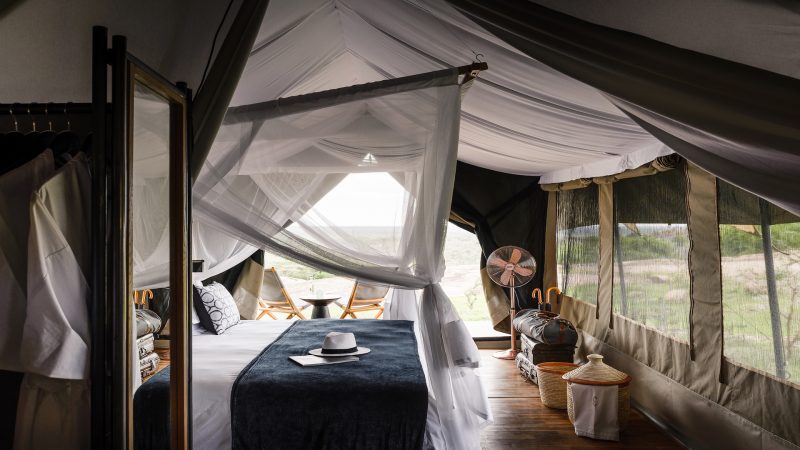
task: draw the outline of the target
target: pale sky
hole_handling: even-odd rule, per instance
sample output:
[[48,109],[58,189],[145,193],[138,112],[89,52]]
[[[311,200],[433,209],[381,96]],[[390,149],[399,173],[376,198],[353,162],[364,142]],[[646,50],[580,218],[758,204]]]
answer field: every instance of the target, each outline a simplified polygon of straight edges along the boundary
[[378,173],[360,173],[350,174],[343,180],[314,206],[314,211],[325,217],[335,224],[341,226],[390,226],[399,225],[402,221],[402,216],[405,191],[401,185],[386,172]]

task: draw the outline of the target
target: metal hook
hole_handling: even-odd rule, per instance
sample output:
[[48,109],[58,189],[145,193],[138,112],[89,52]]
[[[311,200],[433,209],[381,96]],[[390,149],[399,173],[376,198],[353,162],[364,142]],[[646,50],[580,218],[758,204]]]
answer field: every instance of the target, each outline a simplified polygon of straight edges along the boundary
[[11,116],[12,120],[14,124],[14,131],[16,132],[20,131],[18,129],[18,122],[15,115],[14,116],[13,107],[11,106],[9,106],[9,112]]
[[67,122],[67,131],[71,131],[71,123],[67,110],[68,103],[67,102],[64,106],[64,115],[66,116]]
[[46,104],[44,108],[44,111],[45,119],[48,125],[48,131],[53,131],[52,128],[52,122],[49,117],[48,112],[48,105]]
[[32,132],[36,132],[36,122],[32,115],[30,111],[30,106],[28,106],[27,109],[27,113],[32,123]]
[[481,53],[476,53],[473,51],[475,58],[474,62],[477,63],[481,63],[485,62],[480,58],[485,58],[485,55]]

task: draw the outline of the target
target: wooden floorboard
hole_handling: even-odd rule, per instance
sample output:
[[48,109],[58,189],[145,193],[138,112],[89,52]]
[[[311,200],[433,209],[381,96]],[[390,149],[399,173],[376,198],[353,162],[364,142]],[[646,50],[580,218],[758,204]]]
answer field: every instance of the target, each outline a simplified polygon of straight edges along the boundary
[[633,410],[629,426],[620,436],[620,442],[599,441],[576,436],[567,416],[566,410],[556,410],[545,407],[540,401],[538,387],[521,376],[513,361],[500,360],[490,357],[494,350],[481,350],[482,359],[481,376],[487,389],[494,417],[494,423],[483,430],[481,436],[481,448],[488,450],[513,449],[567,449],[582,450],[587,449],[646,448],[650,450],[677,449],[684,448],[669,436],[665,434],[650,421],[637,412]]

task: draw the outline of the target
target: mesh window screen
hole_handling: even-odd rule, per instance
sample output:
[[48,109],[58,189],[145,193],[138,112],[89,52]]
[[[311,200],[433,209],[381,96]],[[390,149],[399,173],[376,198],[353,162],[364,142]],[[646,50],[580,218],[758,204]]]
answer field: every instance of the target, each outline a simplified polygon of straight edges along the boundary
[[615,221],[613,311],[677,339],[688,341],[690,299],[690,284],[688,266],[688,251],[689,245],[686,206],[686,184],[685,171],[680,168],[655,175],[622,180],[614,184]]
[[764,371],[800,385],[800,218],[757,197],[720,180],[719,191],[720,239],[722,255],[723,310],[724,320],[724,354],[729,360]]
[[564,293],[573,297],[596,305],[598,281],[599,230],[598,191],[596,184],[585,188],[559,192],[558,197],[557,226],[557,253],[559,286]]

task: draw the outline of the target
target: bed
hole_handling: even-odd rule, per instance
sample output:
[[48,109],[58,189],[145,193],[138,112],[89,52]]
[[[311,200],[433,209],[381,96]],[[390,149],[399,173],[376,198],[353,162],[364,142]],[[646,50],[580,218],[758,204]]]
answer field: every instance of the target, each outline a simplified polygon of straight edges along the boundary
[[[427,390],[411,322],[382,320],[310,320],[306,321],[243,321],[220,335],[204,333],[194,335],[192,346],[192,422],[194,448],[200,450],[265,448],[421,448],[424,437],[427,408]],[[169,372],[166,368],[143,384],[136,393],[134,401],[135,427],[135,448],[140,449],[168,448]],[[288,360],[288,356],[303,354],[319,345],[329,331],[345,331],[355,333],[359,346],[371,347],[372,353],[362,356],[359,362],[316,367],[301,367]]]

